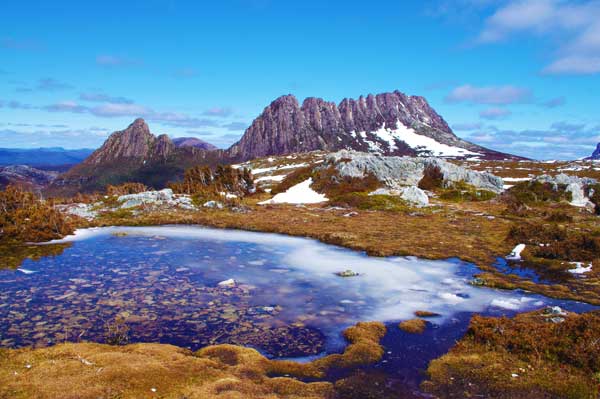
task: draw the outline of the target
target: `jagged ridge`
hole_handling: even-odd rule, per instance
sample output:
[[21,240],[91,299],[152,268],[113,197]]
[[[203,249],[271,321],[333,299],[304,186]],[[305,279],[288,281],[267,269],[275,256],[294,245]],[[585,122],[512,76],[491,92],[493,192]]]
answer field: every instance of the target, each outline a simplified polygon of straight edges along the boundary
[[[226,152],[231,158],[242,161],[264,156],[317,150],[334,151],[342,149],[377,152],[387,155],[444,155],[444,151],[457,157],[473,156],[477,155],[483,158],[513,158],[515,157],[484,148],[458,138],[452,131],[443,118],[432,109],[423,97],[406,95],[398,91],[394,92],[342,100],[339,105],[319,98],[306,98],[301,106],[293,95],[282,96],[271,103],[246,131],[241,139]],[[431,151],[432,148],[443,149],[439,151]]]

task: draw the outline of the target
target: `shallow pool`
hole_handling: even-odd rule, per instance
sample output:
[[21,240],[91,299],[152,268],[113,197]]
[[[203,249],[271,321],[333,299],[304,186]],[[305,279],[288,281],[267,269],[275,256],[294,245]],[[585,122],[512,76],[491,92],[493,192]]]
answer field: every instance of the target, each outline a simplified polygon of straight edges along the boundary
[[[508,315],[549,305],[559,305],[568,310],[583,311],[592,307],[577,302],[559,301],[520,291],[504,291],[472,286],[470,282],[479,269],[460,260],[432,261],[408,257],[373,258],[358,252],[305,239],[272,234],[183,226],[117,227],[82,230],[60,242],[73,243],[61,255],[36,261],[26,260],[19,270],[0,270],[0,345],[6,347],[53,344],[65,341],[130,342],[154,342],[169,343],[193,349],[216,343],[235,343],[254,347],[271,357],[303,357],[337,351],[344,346],[340,331],[359,321],[378,320],[389,324],[389,332],[385,339],[386,357],[377,367],[413,378],[432,358],[445,352],[465,332],[471,314]],[[406,334],[397,328],[396,321],[412,318],[417,309],[439,313],[422,337]],[[349,269],[359,276],[340,277],[335,274]]]

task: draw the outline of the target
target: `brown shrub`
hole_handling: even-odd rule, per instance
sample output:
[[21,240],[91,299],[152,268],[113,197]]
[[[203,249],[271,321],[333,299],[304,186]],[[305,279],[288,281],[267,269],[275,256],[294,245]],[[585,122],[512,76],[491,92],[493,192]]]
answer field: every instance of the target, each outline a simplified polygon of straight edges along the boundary
[[128,182],[118,185],[108,185],[106,189],[106,194],[110,196],[117,196],[133,194],[137,194],[143,192],[148,191],[148,187],[142,183],[132,182]]
[[439,188],[443,187],[444,176],[441,170],[438,166],[430,166],[425,168],[424,175],[418,184],[418,187],[424,190],[432,191]]
[[41,242],[62,237],[73,232],[73,227],[58,210],[54,209],[53,205],[36,197],[33,193],[24,191],[14,186],[8,186],[4,191],[0,191],[0,241],[35,242]]
[[242,197],[255,191],[254,181],[250,170],[246,168],[238,169],[228,166],[219,165],[213,170],[207,166],[196,166],[185,171],[183,182],[171,183],[168,185],[174,192],[182,194],[199,195],[210,198],[221,192],[227,192]]
[[404,321],[399,324],[399,328],[404,331],[413,334],[422,334],[425,330],[427,325],[427,321],[417,318]]

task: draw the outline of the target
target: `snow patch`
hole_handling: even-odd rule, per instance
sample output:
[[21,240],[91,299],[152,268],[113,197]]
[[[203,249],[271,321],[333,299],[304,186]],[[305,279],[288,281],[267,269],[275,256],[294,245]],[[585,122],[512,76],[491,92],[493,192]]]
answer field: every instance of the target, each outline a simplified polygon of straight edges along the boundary
[[272,199],[261,202],[259,202],[260,205],[271,204],[279,204],[283,203],[294,204],[307,204],[318,203],[328,201],[325,195],[318,193],[310,188],[312,181],[312,177],[300,183],[291,187],[285,192],[275,195]]
[[587,268],[583,266],[583,262],[568,262],[571,264],[576,266],[575,268],[567,270],[571,273],[574,274],[583,274],[589,272],[591,272],[592,268],[592,263],[588,264]]
[[521,260],[521,254],[524,249],[525,249],[526,245],[524,244],[518,244],[513,250],[506,258],[506,259],[511,260]]

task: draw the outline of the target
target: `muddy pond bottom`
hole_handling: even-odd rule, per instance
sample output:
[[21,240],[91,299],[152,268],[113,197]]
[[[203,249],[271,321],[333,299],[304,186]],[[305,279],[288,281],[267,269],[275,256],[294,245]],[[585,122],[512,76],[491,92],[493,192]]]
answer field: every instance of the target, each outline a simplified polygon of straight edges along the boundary
[[[75,235],[59,241],[73,243],[60,255],[35,261],[27,260],[18,270],[0,270],[0,347],[10,347],[50,345],[67,341],[88,341],[113,343],[156,342],[173,344],[194,350],[210,344],[229,343],[254,347],[270,357],[302,358],[339,351],[345,346],[340,332],[359,321],[382,321],[388,323],[388,334],[384,340],[387,355],[377,367],[415,379],[429,360],[445,352],[463,335],[472,314],[507,315],[556,304],[570,311],[587,311],[591,306],[575,302],[553,300],[521,291],[503,291],[474,286],[469,283],[478,269],[472,265],[458,260],[432,261],[409,257],[374,258],[358,252],[307,239],[271,234],[186,226],[161,226],[157,227],[119,227],[79,230]],[[430,320],[425,334],[417,336],[401,332],[395,323],[413,317],[416,310],[432,311],[441,315]],[[358,275],[347,277],[335,275],[346,270]]]

